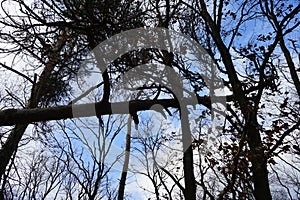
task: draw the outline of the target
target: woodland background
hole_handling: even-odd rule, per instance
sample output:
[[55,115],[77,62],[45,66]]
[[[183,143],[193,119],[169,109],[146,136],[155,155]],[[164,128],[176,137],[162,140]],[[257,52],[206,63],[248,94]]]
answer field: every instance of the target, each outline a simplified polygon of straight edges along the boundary
[[[0,199],[221,199],[300,199],[300,135],[299,130],[300,62],[300,6],[298,0],[259,0],[247,1],[225,0],[150,0],[146,1],[130,0],[35,0],[31,1],[15,0],[2,0],[0,15],[0,89]],[[199,71],[194,71],[195,67],[187,65],[180,55],[157,49],[139,49],[128,53],[115,60],[102,75],[95,86],[78,92],[80,87],[76,75],[94,47],[117,33],[140,27],[160,27],[180,32],[190,37],[203,47],[213,59],[228,91],[226,118],[215,152],[208,154],[202,153],[206,143],[205,136],[209,134],[210,108],[210,98],[206,94],[206,86]],[[133,92],[131,100],[133,112],[121,115],[113,115],[108,111],[93,117],[70,119],[70,105],[90,95],[99,103],[99,109],[108,108],[115,97],[113,93],[118,78],[139,65],[147,63],[161,63],[173,69],[189,84],[191,89],[198,97],[197,116],[193,121],[191,144],[185,153],[164,152],[166,144],[180,143],[180,127],[171,128],[156,120],[154,111],[140,111],[141,105],[162,104],[168,120],[176,125],[180,118],[180,109],[171,91],[154,82],[146,85]],[[114,150],[110,147],[119,145],[122,150],[129,150],[131,154],[123,154],[112,159],[108,154]],[[163,165],[153,156],[163,152],[167,163]],[[97,146],[84,137],[94,136]],[[129,171],[115,170],[117,163]]]

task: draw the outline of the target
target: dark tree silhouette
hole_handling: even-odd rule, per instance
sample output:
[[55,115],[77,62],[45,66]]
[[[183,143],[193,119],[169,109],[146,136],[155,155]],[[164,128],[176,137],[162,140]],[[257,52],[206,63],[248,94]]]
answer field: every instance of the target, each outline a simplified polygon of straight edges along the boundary
[[[243,1],[219,0],[175,0],[158,0],[142,2],[138,0],[62,0],[36,0],[29,4],[21,0],[5,0],[1,2],[0,23],[0,68],[2,72],[0,85],[0,146],[0,199],[52,198],[51,194],[60,195],[58,191],[63,188],[65,199],[82,198],[96,199],[100,198],[115,199],[119,192],[119,199],[126,198],[126,182],[128,175],[124,171],[119,186],[119,191],[113,190],[118,187],[109,181],[112,166],[106,166],[106,154],[117,135],[121,135],[124,127],[120,120],[112,120],[112,115],[122,116],[133,120],[135,126],[144,128],[150,132],[154,130],[142,123],[147,121],[141,113],[146,113],[158,104],[162,106],[160,113],[179,117],[184,122],[193,126],[192,132],[184,130],[182,141],[186,152],[172,159],[176,160],[167,167],[160,165],[154,158],[152,166],[145,162],[146,174],[154,188],[155,199],[166,198],[170,199],[183,198],[191,200],[201,199],[252,199],[265,200],[275,198],[299,198],[299,190],[295,189],[299,183],[299,125],[300,88],[299,71],[300,53],[299,46],[300,4],[295,0],[279,1],[265,0]],[[206,148],[209,129],[212,110],[211,97],[207,95],[208,86],[194,62],[188,63],[182,55],[155,48],[137,49],[121,56],[107,66],[96,66],[100,68],[106,67],[97,84],[75,97],[73,89],[77,84],[76,75],[81,67],[88,78],[92,76],[88,64],[82,68],[81,63],[89,59],[90,53],[98,44],[119,33],[141,27],[157,27],[178,31],[188,36],[203,47],[210,56],[222,78],[227,91],[226,119],[216,141],[215,150]],[[197,104],[186,108],[180,107],[179,101],[191,103],[192,99],[184,96],[178,99],[171,90],[150,79],[147,83],[131,92],[139,92],[139,98],[129,101],[125,94],[116,95],[114,90],[123,75],[142,64],[164,64],[185,80],[198,100]],[[95,112],[82,112],[75,116],[80,119],[93,119],[99,130],[90,134],[112,139],[109,143],[101,143],[101,156],[96,159],[92,145],[86,145],[89,151],[75,149],[76,144],[89,143],[78,136],[81,128],[74,123],[73,106],[84,109],[95,106]],[[126,151],[144,149],[139,151],[144,158],[163,149],[160,145],[177,139],[165,129],[160,137],[149,136],[149,141],[141,138],[132,143],[132,134],[128,134]],[[27,151],[36,140],[48,154]],[[94,91],[96,103],[81,103],[82,99],[89,97]],[[129,153],[125,159],[124,168],[129,168]],[[195,120],[190,118],[182,113],[196,114]],[[118,106],[127,109],[111,110]],[[89,166],[84,162],[93,160]],[[182,172],[180,177],[175,170]],[[136,37],[137,41],[144,39]]]

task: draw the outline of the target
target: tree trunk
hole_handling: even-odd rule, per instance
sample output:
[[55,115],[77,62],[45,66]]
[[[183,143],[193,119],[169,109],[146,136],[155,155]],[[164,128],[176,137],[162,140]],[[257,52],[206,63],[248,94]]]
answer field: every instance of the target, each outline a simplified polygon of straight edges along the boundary
[[0,180],[1,180],[5,173],[6,166],[7,166],[14,152],[17,150],[18,146],[19,143],[28,125],[29,124],[19,124],[15,126],[15,127],[11,132],[7,139],[7,140],[3,145],[0,151]]
[[196,183],[194,174],[193,159],[193,152],[191,144],[192,142],[192,137],[189,124],[187,107],[185,105],[181,105],[181,117],[182,137],[184,153],[183,158],[184,180],[185,184],[184,196],[186,200],[196,200]]
[[256,200],[270,200],[272,199],[270,190],[268,177],[267,162],[267,157],[266,159],[264,152],[264,148],[261,139],[260,134],[256,127],[252,125],[251,125],[247,127],[246,126],[247,130],[248,144],[250,148],[250,156],[249,160],[251,161],[252,167],[251,171],[252,170],[254,181],[254,195]]
[[118,200],[123,200],[124,198],[125,189],[127,174],[129,164],[130,154],[131,136],[131,121],[132,123],[131,115],[129,115],[128,119],[126,139],[125,156],[124,165],[123,163],[123,168],[119,185],[118,196]]

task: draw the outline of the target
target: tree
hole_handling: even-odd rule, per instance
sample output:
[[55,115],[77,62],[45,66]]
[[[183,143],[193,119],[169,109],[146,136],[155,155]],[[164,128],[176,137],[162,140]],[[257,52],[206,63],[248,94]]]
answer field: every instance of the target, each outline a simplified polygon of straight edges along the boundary
[[[215,54],[220,63],[219,68],[227,75],[229,84],[234,98],[234,102],[233,106],[239,110],[238,115],[234,114],[230,118],[237,118],[235,124],[232,124],[234,130],[241,135],[240,144],[246,139],[249,150],[247,158],[250,162],[254,185],[254,195],[256,199],[271,199],[271,194],[269,186],[268,177],[267,163],[274,149],[281,145],[285,136],[290,134],[299,127],[299,121],[297,115],[292,126],[279,126],[277,130],[268,130],[270,135],[274,132],[280,132],[280,138],[273,147],[269,147],[265,146],[265,141],[262,140],[263,136],[266,131],[262,125],[264,117],[260,118],[261,108],[264,108],[264,95],[270,95],[270,92],[281,92],[279,85],[277,72],[273,59],[276,55],[277,45],[281,42],[281,48],[284,40],[283,36],[280,30],[284,27],[289,27],[288,32],[293,32],[298,25],[299,5],[280,3],[274,3],[263,1],[245,2],[237,5],[237,11],[229,1],[220,1],[219,5],[215,4],[208,5],[203,1],[199,0],[187,5],[194,11],[194,14],[199,16],[202,21],[205,28],[204,43],[211,55]],[[276,32],[261,33],[254,42],[250,40],[247,45],[242,43],[237,39],[248,32],[242,32],[242,27],[249,23],[254,19],[260,18],[261,12],[264,17],[269,5],[272,9],[276,9],[277,14],[281,19],[281,25],[277,24]],[[242,146],[240,146],[236,152],[236,157],[233,161],[231,179],[223,194],[227,192],[226,190],[233,190],[237,174],[238,163]],[[237,61],[240,59],[244,59],[245,66],[245,70],[237,68]],[[198,36],[193,28],[189,34]],[[267,14],[268,18],[276,18],[274,14]],[[232,26],[224,27],[227,22],[231,22]],[[297,84],[297,75],[294,73],[295,84]],[[195,20],[192,25],[197,26],[198,21]],[[289,58],[287,51],[284,58]],[[288,65],[293,69],[292,63]],[[286,105],[281,105],[282,109]],[[299,101],[296,97],[295,102]]]

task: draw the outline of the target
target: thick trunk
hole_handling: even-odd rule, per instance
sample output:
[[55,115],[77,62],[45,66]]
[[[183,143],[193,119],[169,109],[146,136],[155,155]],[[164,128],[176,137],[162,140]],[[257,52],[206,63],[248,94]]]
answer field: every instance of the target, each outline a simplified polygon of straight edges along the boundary
[[0,181],[5,172],[6,167],[8,164],[13,154],[16,150],[21,139],[28,125],[29,124],[19,124],[15,126],[15,127],[12,131],[7,139],[7,140],[2,147],[0,151]]
[[267,164],[267,160],[264,153],[264,148],[261,139],[260,134],[256,127],[253,125],[249,125],[251,126],[245,127],[247,128],[246,132],[247,132],[248,143],[250,148],[250,153],[249,160],[251,161],[252,167],[251,169],[253,174],[254,182],[254,195],[256,200],[270,200],[272,199],[269,185],[268,175]]

